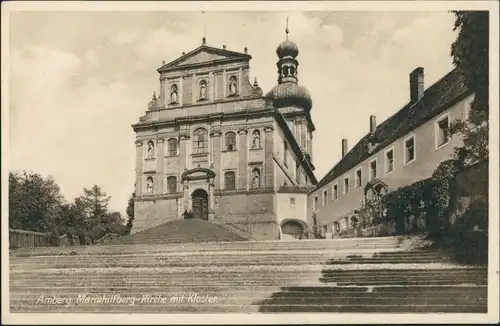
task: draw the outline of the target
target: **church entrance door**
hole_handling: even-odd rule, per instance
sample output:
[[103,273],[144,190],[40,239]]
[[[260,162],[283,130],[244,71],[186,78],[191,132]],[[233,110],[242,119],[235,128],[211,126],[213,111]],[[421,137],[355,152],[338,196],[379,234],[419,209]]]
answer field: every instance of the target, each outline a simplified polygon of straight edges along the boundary
[[206,220],[208,220],[208,195],[206,191],[202,189],[196,189],[192,194],[192,206],[193,216],[194,218],[198,218]]

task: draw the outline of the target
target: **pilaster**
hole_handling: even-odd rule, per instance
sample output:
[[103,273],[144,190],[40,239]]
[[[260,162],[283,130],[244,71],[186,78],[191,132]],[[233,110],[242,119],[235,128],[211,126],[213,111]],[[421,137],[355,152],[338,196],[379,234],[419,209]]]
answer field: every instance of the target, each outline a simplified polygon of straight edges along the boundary
[[160,137],[157,141],[157,156],[156,160],[157,164],[156,173],[156,179],[155,183],[156,187],[156,194],[163,194],[164,192],[163,184],[164,184],[164,151],[164,139]]
[[215,100],[214,93],[214,76],[213,72],[209,72],[208,81],[207,98],[211,101]]
[[243,86],[243,70],[240,66],[238,73],[238,86],[237,93],[238,95],[242,94]]
[[188,145],[190,137],[187,130],[180,135],[179,140],[179,171],[181,175],[187,168],[188,154],[189,156],[188,149]]
[[239,183],[238,181],[239,187],[236,189],[248,189],[247,176],[248,173],[247,168],[247,164],[248,159],[247,158],[248,154],[247,145],[247,136],[249,130],[245,129],[238,130],[239,138],[239,153],[238,151],[239,158],[238,171],[239,177],[238,176]]
[[168,103],[168,99],[169,101],[167,94],[167,88],[166,77],[160,77],[160,96],[159,94],[160,100],[160,104],[162,107],[166,107]]
[[196,78],[196,74],[193,74],[192,77],[192,104],[195,104],[197,101],[198,96],[199,92],[197,85]]
[[223,98],[226,98],[227,96],[227,76],[226,69],[224,69],[222,75],[223,76],[222,79],[223,94]]
[[266,188],[274,188],[274,171],[273,166],[274,168],[273,157],[273,132],[274,128],[270,127],[264,127],[265,138],[264,151],[265,156],[264,169],[264,184]]
[[180,106],[184,105],[183,104],[184,96],[184,80],[183,76],[180,76],[179,81],[179,88],[178,101]]
[[222,135],[221,131],[213,131],[211,132],[212,142],[212,163],[214,167],[214,171],[216,174],[214,182],[214,186],[217,190],[221,189],[220,185],[221,173],[220,165],[221,149],[221,135]]
[[141,196],[142,194],[142,186],[143,182],[142,178],[143,170],[143,164],[144,156],[143,158],[144,151],[143,147],[144,143],[143,141],[137,141],[135,142],[136,146],[136,182],[135,186],[136,196]]

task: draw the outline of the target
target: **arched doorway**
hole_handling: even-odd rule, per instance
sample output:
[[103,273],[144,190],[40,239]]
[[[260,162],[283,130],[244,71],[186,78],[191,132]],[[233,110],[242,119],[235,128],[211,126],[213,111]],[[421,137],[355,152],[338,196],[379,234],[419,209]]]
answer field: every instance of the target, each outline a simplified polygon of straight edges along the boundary
[[196,189],[192,194],[192,205],[193,217],[196,218],[205,219],[203,220],[208,220],[208,195],[206,191],[202,189]]
[[301,239],[304,237],[306,229],[302,221],[297,220],[293,219],[289,219],[284,221],[283,222],[281,226],[281,227],[283,235],[286,235],[285,238],[290,238]]

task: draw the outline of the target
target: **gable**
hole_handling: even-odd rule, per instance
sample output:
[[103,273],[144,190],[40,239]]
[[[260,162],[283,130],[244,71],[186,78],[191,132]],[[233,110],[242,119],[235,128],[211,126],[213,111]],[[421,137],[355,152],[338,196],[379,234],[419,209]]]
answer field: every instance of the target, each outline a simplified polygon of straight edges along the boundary
[[158,69],[159,72],[164,71],[170,70],[181,69],[185,68],[189,66],[193,66],[207,64],[211,64],[218,61],[230,61],[237,60],[247,61],[251,59],[251,55],[231,51],[224,49],[213,48],[205,45],[203,45],[173,61],[164,65]]
[[202,51],[182,61],[177,64],[177,66],[181,66],[199,63],[208,62],[218,60],[225,59],[228,57],[219,54]]

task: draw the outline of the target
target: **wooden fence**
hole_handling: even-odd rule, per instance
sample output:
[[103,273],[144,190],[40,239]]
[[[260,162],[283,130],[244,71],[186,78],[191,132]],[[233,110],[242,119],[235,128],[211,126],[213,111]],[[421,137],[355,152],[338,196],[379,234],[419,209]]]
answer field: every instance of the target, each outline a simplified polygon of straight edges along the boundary
[[24,248],[45,247],[50,246],[50,238],[48,234],[30,231],[11,229],[9,229],[9,248]]
[[46,247],[53,246],[76,246],[80,245],[78,236],[72,235],[74,236],[63,235],[59,237],[51,237],[49,233],[43,233],[31,231],[13,229],[9,229],[9,249],[24,248]]

